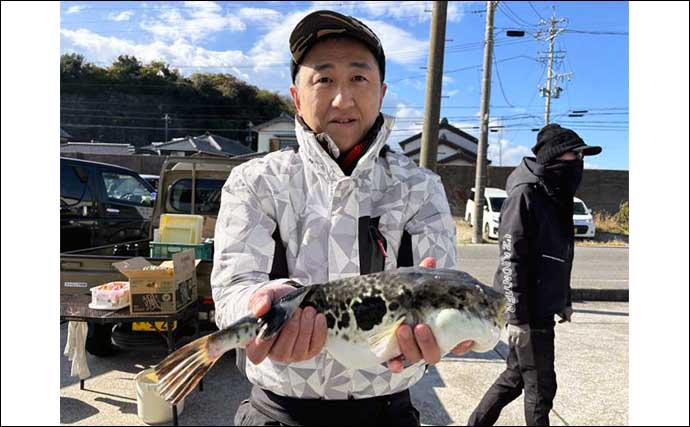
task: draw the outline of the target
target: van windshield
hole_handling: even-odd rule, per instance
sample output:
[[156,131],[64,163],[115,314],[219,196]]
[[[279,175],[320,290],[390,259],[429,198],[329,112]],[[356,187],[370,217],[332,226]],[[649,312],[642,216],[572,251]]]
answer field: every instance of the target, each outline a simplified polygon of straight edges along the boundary
[[505,201],[505,197],[491,197],[487,200],[489,200],[491,207],[492,212],[500,212],[502,206],[504,201]]
[[581,202],[574,202],[574,207],[573,214],[576,215],[586,215],[587,211],[583,203]]

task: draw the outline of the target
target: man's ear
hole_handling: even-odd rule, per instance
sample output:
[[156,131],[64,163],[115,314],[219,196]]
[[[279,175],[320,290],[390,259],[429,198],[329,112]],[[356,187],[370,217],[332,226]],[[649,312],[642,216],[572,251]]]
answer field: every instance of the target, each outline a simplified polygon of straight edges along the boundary
[[290,86],[290,93],[292,97],[295,107],[299,115],[301,115],[301,102],[296,88],[294,84]]
[[382,83],[381,92],[381,97],[380,101],[379,110],[380,112],[383,103],[387,88],[387,85],[384,83]]

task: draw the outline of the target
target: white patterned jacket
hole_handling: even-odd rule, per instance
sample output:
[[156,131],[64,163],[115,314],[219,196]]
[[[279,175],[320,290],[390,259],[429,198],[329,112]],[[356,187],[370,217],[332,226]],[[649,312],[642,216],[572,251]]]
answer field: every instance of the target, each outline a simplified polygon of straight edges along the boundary
[[[235,167],[223,188],[220,209],[215,231],[215,254],[211,282],[218,328],[224,328],[249,312],[248,299],[256,290],[270,283],[281,283],[287,280],[272,277],[286,277],[306,285],[407,265],[417,265],[428,255],[437,259],[437,267],[456,269],[455,226],[439,176],[418,166],[406,156],[383,148],[393,126],[394,118],[384,115],[384,122],[368,150],[359,160],[351,176],[347,176],[317,141],[314,133],[304,129],[296,119],[295,126],[299,149],[275,152]],[[423,360],[396,374],[381,366],[365,370],[347,369],[324,351],[308,361],[285,364],[266,359],[257,365],[240,358],[249,381],[282,396],[334,399],[362,398],[392,394],[406,389],[421,378],[425,368]],[[288,273],[275,274],[278,263]],[[325,136],[332,151],[337,150],[331,139]]]

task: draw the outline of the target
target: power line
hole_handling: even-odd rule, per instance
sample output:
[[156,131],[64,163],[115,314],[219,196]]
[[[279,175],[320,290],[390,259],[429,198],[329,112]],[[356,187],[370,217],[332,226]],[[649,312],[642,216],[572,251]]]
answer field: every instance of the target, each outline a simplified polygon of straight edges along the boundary
[[498,6],[498,10],[502,12],[509,19],[516,24],[520,26],[525,25],[528,27],[533,27],[537,26],[526,21],[521,18],[514,12],[509,7],[506,2],[499,2]]
[[512,107],[512,105],[508,100],[506,95],[504,89],[500,75],[498,68],[496,59],[495,54],[496,53],[492,51],[493,62],[494,64],[494,69],[496,73],[499,83],[499,87],[500,87],[503,98],[507,105]]
[[526,2],[528,3],[530,7],[534,12],[537,16],[538,18],[545,21],[546,19],[543,18],[536,9],[533,5],[531,1]]
[[598,35],[620,35],[629,36],[628,32],[601,31],[581,30],[566,29],[562,32],[567,33],[587,34]]

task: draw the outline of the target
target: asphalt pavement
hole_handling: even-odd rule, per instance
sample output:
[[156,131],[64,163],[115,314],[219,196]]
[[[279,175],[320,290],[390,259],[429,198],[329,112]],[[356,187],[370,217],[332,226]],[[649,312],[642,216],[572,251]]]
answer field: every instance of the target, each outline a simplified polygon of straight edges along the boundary
[[[629,288],[628,263],[629,247],[592,247],[576,246],[571,277],[571,287],[573,291],[573,299],[580,300],[616,301],[623,302],[628,301]],[[487,285],[491,285],[498,263],[498,254],[499,250],[497,244],[466,244],[457,247],[460,269],[471,274]]]
[[[556,369],[559,387],[551,417],[552,425],[628,425],[628,304],[619,302],[585,302],[574,304],[573,323],[556,325]],[[137,418],[136,394],[133,378],[139,371],[156,363],[165,356],[165,351],[155,352],[122,351],[114,357],[100,358],[88,355],[88,364],[93,376],[85,381],[85,390],[80,390],[78,378],[70,377],[70,363],[62,353],[66,342],[67,324],[61,324],[60,361],[61,378],[60,391],[60,423],[74,425],[146,425]],[[508,352],[504,342],[499,342],[495,350],[482,354],[471,353],[460,357],[448,356],[430,370],[420,382],[411,388],[414,403],[420,411],[422,423],[426,425],[463,425],[486,390],[505,367],[502,357]],[[227,355],[205,376],[203,392],[195,391],[188,397],[179,419],[180,425],[231,425],[236,408],[249,394],[250,385],[235,369],[233,355]],[[497,425],[524,425],[521,397],[505,408]]]

